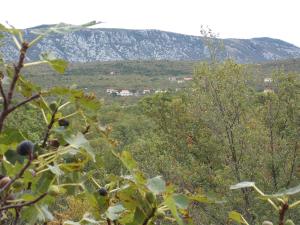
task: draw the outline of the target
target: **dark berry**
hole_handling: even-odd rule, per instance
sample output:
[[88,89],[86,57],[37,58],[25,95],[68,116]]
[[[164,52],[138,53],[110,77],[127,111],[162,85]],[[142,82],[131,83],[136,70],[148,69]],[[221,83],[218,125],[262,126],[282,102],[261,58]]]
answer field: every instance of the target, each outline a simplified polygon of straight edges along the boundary
[[107,190],[104,188],[100,188],[98,191],[99,195],[102,196],[107,196],[108,194]]
[[65,119],[60,119],[59,121],[58,119],[59,126],[68,127],[69,125],[69,121]]
[[30,141],[24,140],[26,141],[22,141],[17,147],[17,150],[18,154],[23,155],[21,156],[26,156],[33,153],[34,148],[34,144]]

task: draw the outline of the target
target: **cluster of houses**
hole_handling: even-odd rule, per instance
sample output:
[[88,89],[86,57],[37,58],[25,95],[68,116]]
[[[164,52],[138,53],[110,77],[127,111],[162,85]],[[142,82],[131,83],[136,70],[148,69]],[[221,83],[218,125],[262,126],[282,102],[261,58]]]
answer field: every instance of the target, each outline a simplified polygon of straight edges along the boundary
[[[124,97],[133,96],[140,96],[149,94],[160,93],[164,93],[168,91],[159,89],[158,90],[152,89],[136,90],[120,89],[108,88],[107,90],[106,88],[106,93],[112,96],[120,96]],[[172,82],[176,82],[179,84],[190,81],[194,78],[190,77],[186,77],[180,78],[173,76],[174,77],[169,77],[168,80]],[[113,75],[113,73],[110,74]],[[178,91],[178,89],[175,90]]]
[[155,90],[151,89],[137,90],[120,89],[116,89],[108,88],[110,89],[106,89],[106,93],[113,96],[120,96],[124,97],[133,96],[140,96],[153,93],[164,93],[168,91],[164,90]]
[[194,78],[190,77],[185,77],[181,78],[175,77],[174,76],[172,77],[167,78],[169,79],[169,81],[173,82],[177,82],[179,84],[189,81],[190,81]]

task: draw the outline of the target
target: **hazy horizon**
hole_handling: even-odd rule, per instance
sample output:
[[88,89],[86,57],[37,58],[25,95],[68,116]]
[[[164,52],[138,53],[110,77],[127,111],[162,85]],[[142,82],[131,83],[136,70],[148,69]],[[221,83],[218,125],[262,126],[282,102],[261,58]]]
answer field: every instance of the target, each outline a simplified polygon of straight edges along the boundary
[[20,2],[15,0],[2,2],[2,10],[0,20],[1,24],[7,22],[18,28],[25,28],[32,27],[44,24],[55,24],[61,22],[73,24],[80,24],[94,20],[105,22],[96,27],[103,28],[140,29],[154,29],[184,34],[191,35],[200,36],[201,25],[208,26],[216,33],[218,33],[220,38],[228,38],[247,39],[259,37],[268,37],[285,41],[300,47],[300,33],[297,29],[298,25],[298,11],[300,4],[295,0],[279,0],[271,1],[247,0],[243,1],[235,0],[222,1],[218,0],[184,0],[166,0],[162,1],[156,0],[126,0],[128,1],[114,0],[106,1],[96,0],[74,1],[74,2],[54,0],[50,1],[45,1],[29,0]]

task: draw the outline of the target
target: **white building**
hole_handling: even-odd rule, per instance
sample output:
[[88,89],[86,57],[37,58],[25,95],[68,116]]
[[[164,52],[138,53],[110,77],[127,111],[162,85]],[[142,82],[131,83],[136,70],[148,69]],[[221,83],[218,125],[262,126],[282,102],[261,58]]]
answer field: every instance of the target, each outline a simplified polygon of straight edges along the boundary
[[264,92],[265,94],[269,93],[273,93],[275,92],[271,89],[270,88],[266,88],[265,90],[264,88]]
[[166,93],[168,91],[164,90],[159,90],[161,89],[157,90],[156,89],[155,93]]
[[274,80],[272,78],[264,78],[264,83],[270,83]]
[[125,90],[121,90],[119,93],[120,96],[131,96],[134,94],[128,90],[124,89]]
[[114,89],[106,89],[106,93],[110,94],[117,93],[118,93],[118,90]]
[[144,89],[143,92],[143,94],[150,94],[151,92],[152,91],[148,89]]

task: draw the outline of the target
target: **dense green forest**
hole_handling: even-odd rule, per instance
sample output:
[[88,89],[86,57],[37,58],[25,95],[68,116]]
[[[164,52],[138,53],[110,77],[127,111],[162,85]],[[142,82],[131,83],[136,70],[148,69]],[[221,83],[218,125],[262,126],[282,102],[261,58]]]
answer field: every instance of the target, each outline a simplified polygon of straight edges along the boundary
[[[59,85],[69,86],[76,85],[79,89],[83,89],[90,92],[94,92],[99,98],[104,98],[107,102],[115,101],[127,103],[137,102],[138,98],[112,98],[106,93],[106,89],[113,88],[118,89],[141,90],[145,89],[158,90],[165,90],[174,91],[177,89],[184,89],[188,86],[190,86],[190,82],[177,83],[187,77],[192,77],[199,62],[183,61],[120,61],[118,62],[105,62],[83,63],[75,63],[71,64],[63,76],[58,75],[47,66],[43,65],[29,68],[24,72],[29,79],[45,87],[51,87]],[[300,60],[287,60],[285,61],[271,62],[260,64],[245,65],[245,68],[253,78],[258,90],[264,90],[263,81],[265,77],[271,77],[274,71],[291,72],[300,72]],[[174,81],[170,81],[169,78],[174,78]]]
[[[50,65],[57,72],[51,72],[48,67],[24,62],[26,52],[35,41],[25,42],[18,38],[19,30],[1,27],[2,31],[13,34],[20,49],[20,60],[13,66],[1,61],[1,86],[2,105],[0,119],[1,177],[0,182],[1,224],[115,224],[119,225],[182,224],[216,225],[229,224],[274,224],[283,225],[300,224],[299,182],[300,91],[299,61],[295,60],[254,65],[241,65],[230,60],[223,62],[111,62],[70,65],[69,69],[65,70],[66,63],[62,60],[45,58],[41,63]],[[168,91],[135,98],[114,98],[105,96],[105,89],[112,85],[116,88],[142,88],[165,89]],[[169,82],[168,77],[193,77],[191,81],[181,84]]]

